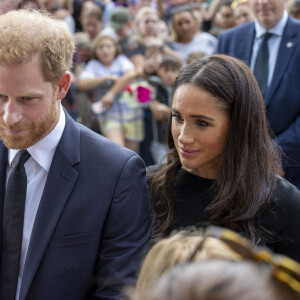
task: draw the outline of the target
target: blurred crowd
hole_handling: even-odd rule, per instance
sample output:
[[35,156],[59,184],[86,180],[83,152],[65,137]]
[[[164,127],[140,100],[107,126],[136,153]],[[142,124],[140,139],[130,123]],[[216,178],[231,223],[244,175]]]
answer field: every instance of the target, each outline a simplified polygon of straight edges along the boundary
[[169,116],[172,93],[172,86],[181,67],[198,57],[213,53],[217,43],[217,36],[223,30],[254,19],[246,1],[214,0],[210,2],[181,0],[161,1],[137,0],[121,1],[79,0],[2,0],[0,4],[0,13],[3,14],[10,10],[24,8],[48,10],[57,20],[64,22],[74,37],[76,48],[74,59],[72,84],[64,103],[65,108],[75,120],[100,133],[118,143],[139,153],[147,165],[158,163],[166,152],[164,120]]
[[[211,54],[215,51],[219,34],[223,31],[253,20],[254,16],[247,0],[214,0],[210,1],[198,0],[173,0],[167,1],[155,0],[2,0],[0,4],[0,13],[3,14],[9,10],[25,8],[46,10],[68,27],[74,38],[76,49],[74,57],[72,85],[63,103],[66,109],[75,120],[116,142],[137,152],[148,166],[160,162],[167,151],[165,137],[165,121],[169,115],[172,98],[172,86],[178,73],[182,67],[196,58]],[[294,18],[300,17],[300,1],[289,0],[287,8]]]
[[[148,167],[147,171],[153,218],[153,233],[135,286],[126,290],[128,298],[135,300],[219,299],[242,300],[261,299],[300,300],[299,235],[299,191],[282,177],[288,179],[299,188],[299,172],[288,172],[275,141],[289,146],[282,151],[295,160],[291,167],[298,167],[296,157],[290,154],[298,151],[299,107],[294,98],[299,96],[296,88],[288,96],[286,91],[296,86],[295,63],[284,69],[289,71],[289,80],[275,80],[281,76],[278,63],[282,49],[276,41],[276,33],[271,32],[272,43],[280,50],[270,58],[274,65],[268,69],[266,91],[261,87],[254,63],[258,59],[265,35],[283,21],[289,24],[291,18],[300,19],[300,0],[289,0],[273,21],[260,15],[259,24],[265,29],[259,46],[257,35],[253,41],[255,55],[239,45],[248,23],[255,20],[255,15],[247,0],[214,0],[208,1],[168,0],[0,0],[0,14],[19,9],[34,9],[47,11],[70,31],[74,39],[75,49],[73,60],[71,85],[62,104],[74,120],[139,154]],[[202,146],[201,150],[189,148],[191,135]],[[188,160],[196,152],[204,152],[204,161]],[[246,61],[253,71],[238,59],[214,53],[231,54]],[[286,103],[271,94],[275,85],[275,95],[287,94]],[[297,44],[283,39],[287,52]],[[275,12],[280,10],[281,0],[274,0]],[[197,129],[191,133],[195,124],[201,128],[202,136]],[[275,108],[268,106],[270,94]],[[255,22],[255,29],[259,34],[260,26]],[[199,226],[208,223],[216,226]],[[172,111],[172,121],[167,122]],[[290,140],[282,139],[289,134]]]

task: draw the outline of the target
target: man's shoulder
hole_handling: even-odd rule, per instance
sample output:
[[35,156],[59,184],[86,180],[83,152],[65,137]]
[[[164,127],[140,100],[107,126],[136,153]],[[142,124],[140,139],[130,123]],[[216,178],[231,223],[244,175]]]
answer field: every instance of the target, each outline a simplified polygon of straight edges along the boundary
[[297,33],[298,37],[300,37],[300,35],[298,34],[300,31],[300,20],[293,18],[290,16],[289,15],[286,26],[284,33],[289,33],[293,32]]
[[[237,26],[234,27],[224,31],[221,34],[220,32],[219,38],[240,37],[238,36],[244,35],[249,32],[249,31],[254,30],[254,22],[248,22],[248,23]],[[245,35],[244,37],[246,38]]]
[[92,150],[92,149],[97,151],[100,155],[104,155],[106,153],[114,157],[114,155],[118,157],[130,157],[136,155],[136,153],[114,142],[100,134],[95,132],[81,124],[77,125],[80,131],[80,135],[81,143],[80,141],[81,150],[89,149]]
[[117,144],[103,136],[95,132],[81,124],[74,121],[69,118],[67,118],[66,126],[60,144],[60,150],[64,155],[73,157],[80,157],[81,163],[90,165],[91,164],[100,164],[105,167],[114,165],[122,168],[130,158],[135,157],[139,158],[136,153],[122,146]]

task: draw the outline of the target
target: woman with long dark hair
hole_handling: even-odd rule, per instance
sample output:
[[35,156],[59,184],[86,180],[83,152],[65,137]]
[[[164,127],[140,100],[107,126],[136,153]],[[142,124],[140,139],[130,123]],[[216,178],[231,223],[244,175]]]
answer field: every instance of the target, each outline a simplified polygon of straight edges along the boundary
[[166,165],[150,168],[149,175],[151,182],[151,194],[155,223],[154,236],[167,235],[174,229],[205,223],[210,223],[235,230],[257,244],[268,246],[276,252],[285,254],[300,261],[300,192],[286,180],[275,174],[280,168],[280,157],[278,148],[269,133],[263,101],[256,81],[250,69],[242,61],[223,55],[213,55],[193,62],[182,70],[175,83],[172,110],[172,116],[169,121],[168,138],[169,151]]

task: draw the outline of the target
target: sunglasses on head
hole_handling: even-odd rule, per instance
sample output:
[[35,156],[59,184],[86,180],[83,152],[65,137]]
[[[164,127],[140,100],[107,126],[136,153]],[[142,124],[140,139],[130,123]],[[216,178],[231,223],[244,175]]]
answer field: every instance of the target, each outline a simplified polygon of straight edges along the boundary
[[265,264],[272,268],[274,277],[285,283],[296,292],[300,293],[300,264],[290,258],[283,255],[271,253],[271,250],[261,247],[255,247],[247,240],[235,232],[227,229],[216,226],[210,225],[203,230],[203,239],[195,248],[188,258],[186,262],[192,262],[199,251],[203,246],[207,237],[216,238],[224,243],[233,251],[240,256],[242,260],[248,260]]

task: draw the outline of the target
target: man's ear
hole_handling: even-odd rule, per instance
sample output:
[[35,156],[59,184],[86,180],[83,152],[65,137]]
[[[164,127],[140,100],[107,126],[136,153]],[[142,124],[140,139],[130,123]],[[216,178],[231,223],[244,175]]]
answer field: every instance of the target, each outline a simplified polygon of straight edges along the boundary
[[68,90],[71,83],[71,73],[67,71],[65,71],[60,79],[58,86],[58,89],[57,100],[61,100],[61,99],[65,98],[66,95]]

